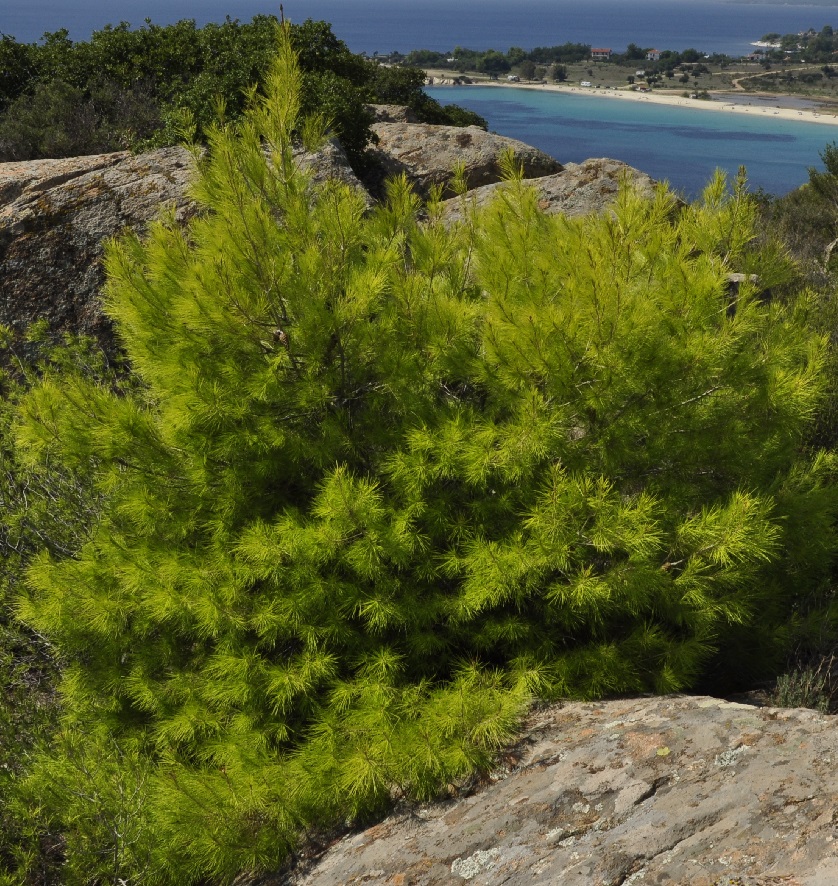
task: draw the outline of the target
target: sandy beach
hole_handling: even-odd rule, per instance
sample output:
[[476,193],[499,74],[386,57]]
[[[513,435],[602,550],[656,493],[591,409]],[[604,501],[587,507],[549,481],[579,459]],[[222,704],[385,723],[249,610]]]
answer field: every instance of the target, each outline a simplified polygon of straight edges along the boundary
[[[656,90],[644,93],[639,91],[624,89],[585,87],[566,84],[550,84],[490,81],[478,81],[474,85],[524,89],[580,94],[605,100],[643,102],[708,111],[769,117],[786,120],[838,126],[838,116],[822,107],[800,108],[774,107],[766,104],[766,95],[755,95],[743,92],[717,93],[713,100],[687,98],[680,94],[668,93]],[[781,95],[771,95],[767,97],[779,103],[786,97]],[[446,85],[434,77],[433,86]]]

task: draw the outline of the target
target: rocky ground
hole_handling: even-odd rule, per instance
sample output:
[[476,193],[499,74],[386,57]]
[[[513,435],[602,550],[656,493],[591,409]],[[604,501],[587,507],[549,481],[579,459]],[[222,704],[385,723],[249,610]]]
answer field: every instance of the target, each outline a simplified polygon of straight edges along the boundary
[[313,863],[285,875],[260,880],[260,886],[446,886],[468,882],[474,886],[553,886],[572,883],[581,886],[770,886],[834,886],[838,881],[838,733],[834,719],[811,711],[755,707],[706,697],[671,696],[561,705],[535,711],[527,722],[522,739],[488,781],[470,794],[393,815],[369,829],[347,835]]

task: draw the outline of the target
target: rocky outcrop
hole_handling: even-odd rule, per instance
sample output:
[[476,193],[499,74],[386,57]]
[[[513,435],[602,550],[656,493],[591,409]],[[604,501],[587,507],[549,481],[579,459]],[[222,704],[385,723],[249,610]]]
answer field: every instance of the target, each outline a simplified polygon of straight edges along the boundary
[[264,886],[452,886],[467,882],[475,886],[520,886],[664,884],[675,886],[829,886],[838,882],[838,733],[835,719],[811,711],[761,708],[703,697],[670,696],[559,706],[533,712],[522,737],[487,783],[468,795],[394,815],[366,830],[346,836],[327,851],[313,868],[259,881]]
[[377,123],[372,126],[379,143],[370,151],[379,168],[378,178],[367,182],[375,194],[380,194],[383,180],[404,173],[420,195],[427,196],[432,186],[438,184],[444,187],[444,196],[454,195],[449,186],[455,166],[463,163],[469,188],[474,188],[501,181],[500,157],[506,151],[511,150],[515,160],[523,169],[525,178],[533,178],[560,172],[562,165],[545,153],[522,142],[487,132],[475,126],[461,127],[403,123]]
[[[53,331],[70,330],[94,335],[110,345],[111,327],[102,312],[98,295],[104,280],[102,261],[105,240],[128,228],[141,231],[168,203],[183,222],[197,211],[187,192],[194,173],[191,155],[182,148],[166,148],[136,157],[126,152],[77,158],[0,164],[0,322],[20,331],[35,320],[44,319]],[[614,198],[624,175],[647,193],[655,186],[650,178],[617,161],[601,159],[564,167],[542,152],[515,140],[489,134],[476,127],[463,128],[405,123],[377,123],[374,127],[381,141],[376,151],[381,175],[405,172],[419,192],[426,195],[432,184],[449,182],[456,161],[464,162],[469,183],[475,190],[466,198],[482,205],[501,189],[499,158],[509,148],[537,189],[542,209],[576,215],[605,208]],[[352,170],[340,145],[331,141],[315,154],[296,152],[297,161],[310,172],[315,183],[338,179],[359,191],[369,207],[374,201]],[[462,217],[462,198],[448,199],[444,214],[450,221]],[[395,106],[379,106],[381,116],[408,117],[408,109]]]
[[[0,164],[0,322],[20,331],[37,319],[45,319],[52,331],[70,330],[94,335],[109,344],[112,328],[102,313],[98,295],[104,280],[102,258],[105,240],[128,228],[141,231],[168,203],[182,222],[196,211],[186,192],[193,173],[191,156],[182,148],[166,148],[135,157],[127,152],[66,159]],[[489,134],[477,128],[436,127],[404,122],[375,124],[382,142],[377,152],[385,172],[407,171],[420,192],[426,192],[431,183],[448,181],[457,158],[464,160],[472,186],[498,179],[498,157],[509,146],[530,177],[562,168],[554,159],[522,143]],[[314,156],[298,152],[299,163],[311,171],[315,183],[335,178],[360,191],[369,206],[373,201],[352,170],[340,145],[331,141]],[[382,105],[379,110],[381,118],[411,120],[408,109]]]
[[385,104],[372,104],[367,106],[367,109],[371,111],[374,116],[374,123],[417,123],[418,119],[415,113],[409,107],[401,105]]
[[[621,182],[625,180],[647,196],[652,196],[656,187],[655,181],[645,174],[620,161],[604,158],[587,160],[579,164],[567,163],[561,172],[533,180],[530,184],[536,191],[540,208],[547,214],[561,213],[570,216],[577,216],[600,212],[612,205],[617,196]],[[474,189],[464,198],[452,198],[443,202],[443,218],[450,222],[462,220],[464,207],[471,205],[483,206],[508,185],[504,183],[497,183]]]
[[127,227],[142,229],[167,204],[173,206],[178,218],[186,220],[195,210],[185,191],[192,176],[192,158],[184,148],[166,148],[136,157],[127,152],[76,158],[0,164],[0,322],[19,330],[37,319],[45,319],[53,331],[71,330],[109,339],[110,326],[102,314],[97,296],[104,278],[101,260],[105,241]]
[[[188,186],[194,175],[192,156],[184,148],[170,147],[138,156],[125,152],[75,158],[0,164],[0,323],[19,330],[42,318],[53,332],[68,330],[94,335],[108,345],[112,328],[102,312],[98,294],[104,281],[102,258],[106,240],[127,228],[141,231],[167,205],[174,207],[177,219],[185,222],[197,209],[188,196]],[[309,171],[315,184],[335,178],[360,191],[369,206],[372,200],[353,172],[339,143],[329,141],[315,155],[297,151],[296,160]]]
[[299,165],[309,173],[314,184],[319,185],[329,181],[340,181],[361,194],[369,208],[374,202],[354,172],[341,145],[335,138],[323,144],[316,152],[306,152],[301,148],[295,151],[294,156]]
[[426,85],[442,86],[459,85],[468,85],[474,81],[470,78],[462,75],[455,77],[440,77],[428,76],[425,81]]

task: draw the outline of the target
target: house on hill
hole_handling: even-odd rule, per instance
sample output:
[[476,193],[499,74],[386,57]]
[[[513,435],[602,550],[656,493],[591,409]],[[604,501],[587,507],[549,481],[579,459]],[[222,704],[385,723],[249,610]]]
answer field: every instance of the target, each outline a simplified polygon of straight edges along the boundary
[[594,60],[609,60],[612,55],[612,50],[609,48],[592,48],[591,53],[591,58]]
[[647,52],[646,57],[647,60],[656,61],[660,61],[661,51],[656,49],[652,49]]

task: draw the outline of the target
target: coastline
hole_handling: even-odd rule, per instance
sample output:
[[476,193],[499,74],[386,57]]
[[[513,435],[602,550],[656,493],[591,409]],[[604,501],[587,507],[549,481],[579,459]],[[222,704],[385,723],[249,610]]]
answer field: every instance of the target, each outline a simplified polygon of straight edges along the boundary
[[[716,93],[712,100],[685,98],[682,94],[666,93],[657,90],[644,93],[627,89],[593,88],[562,84],[553,84],[487,81],[479,81],[470,85],[534,90],[575,94],[614,100],[645,102],[662,105],[682,107],[700,110],[747,115],[753,117],[773,117],[777,119],[838,126],[838,106],[831,112],[821,107],[801,108],[775,107],[764,104],[766,95],[735,92]],[[430,77],[428,84],[436,88],[453,84],[438,82],[436,77]],[[770,99],[780,102],[792,96],[769,94]],[[748,97],[758,100],[758,104],[745,104],[744,100]]]

